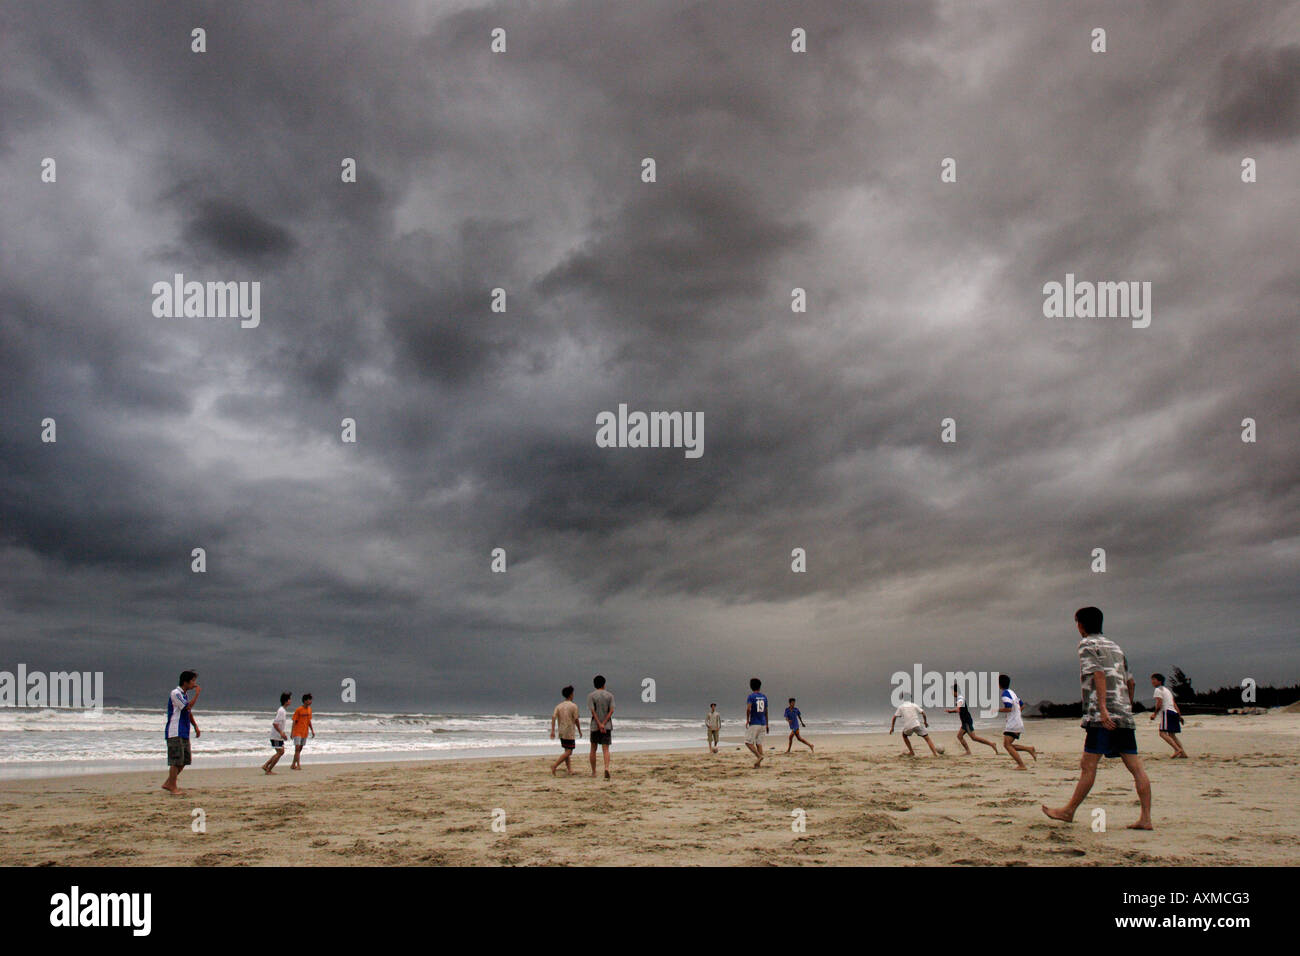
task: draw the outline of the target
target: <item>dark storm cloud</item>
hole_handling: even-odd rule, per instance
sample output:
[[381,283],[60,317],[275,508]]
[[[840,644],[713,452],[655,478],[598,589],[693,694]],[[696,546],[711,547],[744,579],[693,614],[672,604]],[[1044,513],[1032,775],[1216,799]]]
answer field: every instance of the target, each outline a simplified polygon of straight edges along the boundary
[[629,201],[587,243],[540,280],[536,290],[543,295],[577,292],[600,301],[606,308],[623,309],[634,303],[628,319],[647,323],[637,347],[650,347],[652,338],[667,348],[680,348],[679,336],[699,337],[699,326],[715,319],[713,307],[738,299],[754,303],[765,289],[768,276],[783,252],[809,240],[811,229],[803,224],[785,224],[767,213],[744,183],[705,172]]
[[207,247],[241,262],[256,263],[281,259],[294,249],[296,242],[288,231],[265,219],[238,203],[226,200],[208,200],[201,203],[197,214],[186,224],[185,239]]
[[493,291],[513,272],[511,263],[518,241],[519,223],[468,218],[457,225],[453,256],[448,258],[425,236],[412,237],[410,252],[427,262],[426,270],[394,270],[387,279],[385,295],[386,327],[399,354],[399,363],[419,375],[453,387],[489,373],[521,346],[525,339],[512,324],[502,323],[490,309]]
[[1212,98],[1207,109],[1206,122],[1217,144],[1229,146],[1257,143],[1266,144],[1288,142],[1300,134],[1300,46],[1291,45],[1280,47],[1262,47],[1225,57],[1220,66]]
[[[354,675],[372,707],[540,709],[555,687],[601,668],[624,689],[653,673],[664,709],[683,709],[756,670],[846,713],[880,706],[894,668],[1013,668],[1028,697],[1073,695],[1071,611],[1098,602],[1134,660],[1183,665],[1201,685],[1252,675],[1294,681],[1300,490],[1295,420],[1295,158],[1267,155],[1259,184],[1243,184],[1228,145],[1289,143],[1296,135],[1296,49],[1281,3],[1156,6],[1084,4],[1066,11],[928,3],[668,4],[577,2],[532,7],[316,4],[308,8],[25,4],[6,8],[0,306],[1,646],[7,658],[106,669],[113,695],[152,701],[184,660],[203,671],[214,700],[252,704],[287,680],[323,691]],[[149,288],[173,275],[262,281],[262,324],[152,317]],[[1043,319],[1042,285],[1065,277],[1152,281],[1154,322]],[[706,453],[596,447],[595,415],[618,407],[703,411]],[[58,185],[36,182],[45,155],[59,157]],[[1111,52],[1089,52],[1090,30],[1106,25]],[[788,52],[794,25],[808,29],[809,54]],[[508,55],[487,51],[495,26],[509,30]],[[209,53],[190,53],[189,30],[206,27]],[[1109,572],[1088,572],[1091,548],[1107,548]],[[58,444],[39,442],[43,417],[59,420]],[[940,419],[957,419],[958,443],[938,442]],[[208,549],[208,574],[188,572],[195,546]],[[939,182],[939,161],[957,158],[958,183]],[[792,548],[807,549],[808,574],[790,573]],[[1237,437],[1245,416],[1259,421],[1259,443]],[[789,311],[794,286],[808,290],[808,313]],[[342,158],[357,159],[358,182],[339,182]],[[507,574],[487,570],[495,547],[509,553]],[[339,441],[342,419],[357,421],[358,444]],[[639,181],[645,156],[656,158],[658,182]],[[507,290],[507,312],[490,310],[492,289]]]

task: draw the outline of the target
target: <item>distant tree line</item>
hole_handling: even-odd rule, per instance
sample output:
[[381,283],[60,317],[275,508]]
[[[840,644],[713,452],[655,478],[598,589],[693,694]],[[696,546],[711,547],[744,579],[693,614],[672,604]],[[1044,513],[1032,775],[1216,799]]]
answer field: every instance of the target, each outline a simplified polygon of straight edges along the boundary
[[1220,688],[1210,691],[1195,691],[1190,678],[1179,667],[1173,667],[1165,680],[1180,705],[1184,702],[1199,706],[1221,708],[1231,708],[1254,706],[1266,708],[1286,706],[1300,699],[1300,684],[1281,687],[1258,686],[1254,689],[1254,701],[1243,700],[1243,690],[1241,686]]
[[[1281,687],[1256,686],[1253,701],[1243,701],[1243,687],[1223,687],[1210,691],[1196,691],[1189,676],[1179,667],[1174,666],[1166,676],[1166,683],[1181,708],[1202,713],[1216,711],[1222,712],[1232,708],[1256,706],[1266,708],[1287,706],[1300,699],[1300,684]],[[1082,705],[1080,701],[1064,704],[1041,701],[1028,716],[1040,716],[1046,718],[1082,718]],[[1136,690],[1139,695],[1151,691],[1144,680],[1138,680]],[[1134,713],[1141,713],[1149,710],[1139,699],[1133,703]]]

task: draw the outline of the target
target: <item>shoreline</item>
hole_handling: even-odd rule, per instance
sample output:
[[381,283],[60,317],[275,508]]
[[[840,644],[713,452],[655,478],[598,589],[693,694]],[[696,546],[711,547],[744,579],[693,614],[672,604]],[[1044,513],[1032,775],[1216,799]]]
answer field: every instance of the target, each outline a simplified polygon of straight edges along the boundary
[[[304,766],[342,768],[434,765],[467,761],[500,760],[508,761],[554,759],[560,752],[558,741],[543,745],[515,747],[432,751],[383,751],[312,755],[310,747],[303,752]],[[150,767],[139,766],[144,760],[132,761],[136,766],[120,766],[111,761],[84,761],[85,766],[20,764],[0,765],[0,788],[11,782],[95,778],[168,773],[161,747],[159,757]],[[235,771],[256,768],[270,756],[269,749],[261,754],[203,758],[200,750],[182,775],[205,770]],[[673,754],[698,750],[708,752],[702,735],[698,740],[678,742],[660,741],[614,744],[611,754]],[[859,732],[845,731],[818,733],[817,737],[831,739],[889,737],[888,730]],[[720,736],[720,746],[743,750],[744,735]],[[575,759],[587,760],[590,746],[584,736],[575,750]],[[276,772],[287,769],[292,757],[292,744],[288,744]],[[954,728],[933,729],[934,734],[957,733]],[[785,739],[787,732],[774,732],[769,737]],[[977,732],[1000,733],[977,725]],[[805,736],[812,736],[813,731],[804,728]]]
[[[313,754],[309,746],[303,753],[304,766],[345,768],[349,767],[394,766],[453,763],[462,761],[538,759],[559,754],[558,741],[547,745],[531,745],[509,748],[472,748],[434,751],[378,751],[341,754]],[[44,761],[39,763],[0,765],[0,785],[11,782],[161,773],[166,775],[165,753],[160,749],[159,758],[150,766],[118,766],[112,761],[84,761],[85,767],[66,764],[47,765]],[[195,755],[194,762],[184,771],[257,769],[270,755],[269,748],[261,754],[203,758],[200,751]],[[702,736],[700,741],[674,743],[662,741],[625,744],[614,743],[614,753],[672,753],[705,748]],[[292,757],[293,744],[289,743],[279,766],[286,770]],[[590,750],[584,737],[575,751],[584,755]],[[736,736],[733,741],[723,736],[721,742],[743,744],[743,736]],[[826,733],[826,737],[858,736],[852,733]],[[135,764],[145,763],[144,759],[131,761]]]
[[[511,746],[430,750],[383,750],[340,753],[314,752],[310,743],[303,753],[303,759],[314,766],[373,766],[379,764],[404,765],[498,759],[534,759],[559,755],[558,741]],[[160,746],[157,758],[107,759],[63,762],[33,761],[0,764],[0,785],[8,782],[167,772],[164,749]],[[192,764],[184,771],[256,768],[270,756],[270,748],[253,753],[204,756],[200,737]],[[621,742],[616,738],[612,753],[669,753],[707,749],[702,732],[698,738]],[[821,732],[805,727],[804,734],[835,738],[889,736],[887,726],[879,730]],[[733,735],[723,734],[719,742],[744,747],[743,731]],[[980,718],[975,721],[977,733],[1000,735],[1000,729],[985,725],[985,719]],[[932,733],[955,735],[959,725],[954,722],[952,727],[933,727]],[[575,754],[588,754],[589,746],[585,737],[578,742]],[[286,767],[292,756],[292,746],[290,742],[280,763]],[[769,737],[784,739],[789,731],[774,729]]]
[[[443,757],[425,757],[397,758],[378,756],[374,759],[308,760],[308,752],[304,750],[302,771],[290,771],[291,751],[280,761],[271,777],[286,777],[304,774],[304,779],[332,778],[347,773],[372,771],[417,770],[461,764],[477,764],[488,761],[514,765],[522,764],[543,767],[558,756],[561,749],[558,744],[542,753],[526,754],[517,753],[503,754],[457,753]],[[145,778],[161,780],[167,776],[167,768],[161,759],[157,766],[148,768],[93,770],[48,776],[0,777],[0,796],[9,790],[11,785],[35,787],[49,781],[73,782],[90,786],[107,783],[132,784]],[[197,762],[185,768],[180,778],[182,788],[201,775],[221,775],[217,786],[225,786],[229,778],[256,770],[253,780],[267,778],[256,763],[239,763],[226,766],[204,766]],[[702,741],[698,746],[663,747],[657,744],[641,748],[624,747],[620,752],[617,743],[611,751],[612,760],[617,762],[620,753],[629,756],[674,756],[699,750],[702,755],[709,755]],[[744,749],[743,736],[732,739],[721,738],[718,756],[731,751]],[[588,765],[589,746],[574,749],[573,765]],[[877,736],[873,734],[824,734],[823,737],[836,739]],[[598,763],[602,758],[598,749]]]
[[[403,751],[387,750],[340,753],[314,753],[310,744],[303,754],[304,766],[342,768],[434,765],[467,761],[502,760],[536,760],[559,755],[558,741],[543,744],[499,747]],[[27,781],[95,778],[166,773],[165,755],[161,746],[157,758],[75,761],[60,764],[43,761],[0,763],[0,785]],[[269,749],[255,753],[204,757],[201,748],[196,751],[194,761],[184,772],[256,770],[271,754]],[[703,734],[696,740],[615,742],[612,754],[667,754],[706,750]],[[1243,721],[1247,723],[1215,724],[1215,731],[1250,730],[1250,722],[1284,714],[1286,709],[1279,707],[1262,714],[1217,715],[1187,715],[1186,720]],[[805,736],[840,740],[889,738],[889,730],[841,731],[819,732],[805,727]],[[1027,735],[1037,726],[1068,726],[1080,730],[1077,718],[1048,718],[1025,717]],[[976,718],[975,732],[1000,743],[1002,721]],[[930,731],[952,748],[959,725],[932,726]],[[722,735],[720,744],[744,750],[744,734]],[[586,761],[589,747],[584,736],[573,753]],[[288,744],[280,765],[287,771],[292,755],[292,744]],[[787,730],[772,730],[769,739],[786,738]],[[1138,715],[1139,738],[1146,723],[1143,715]]]

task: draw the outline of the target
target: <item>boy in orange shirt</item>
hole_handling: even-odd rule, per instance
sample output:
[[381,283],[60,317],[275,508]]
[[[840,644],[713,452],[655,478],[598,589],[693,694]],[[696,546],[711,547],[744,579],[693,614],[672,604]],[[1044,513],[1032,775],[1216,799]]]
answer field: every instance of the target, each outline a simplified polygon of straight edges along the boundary
[[301,751],[306,742],[308,734],[314,738],[315,734],[312,722],[312,694],[304,694],[302,698],[302,706],[296,709],[292,716],[292,737],[295,748],[291,769],[300,770],[300,757]]

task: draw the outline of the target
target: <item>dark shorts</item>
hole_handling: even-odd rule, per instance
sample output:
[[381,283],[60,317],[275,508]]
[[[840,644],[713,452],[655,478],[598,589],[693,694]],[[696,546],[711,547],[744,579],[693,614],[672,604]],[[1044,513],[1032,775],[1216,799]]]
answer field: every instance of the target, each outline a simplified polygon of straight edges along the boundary
[[270,742],[273,748],[277,750],[283,750],[284,746],[284,740],[279,738],[271,738]]
[[560,738],[560,743],[563,749],[567,750],[571,750],[575,749],[575,739],[571,738]]
[[1010,732],[1004,730],[1003,735],[1014,740],[1018,740],[1022,734],[1019,732]]
[[1177,734],[1181,732],[1182,719],[1178,713],[1170,711],[1162,713],[1162,728],[1166,733]]
[[1134,755],[1138,754],[1135,731],[1130,728],[1117,728],[1111,731],[1101,726],[1087,727],[1084,748],[1085,753],[1105,756],[1109,758],[1116,758],[1122,755]]
[[968,710],[964,708],[959,712],[959,717],[962,730],[968,733],[973,733],[974,729],[973,720]]
[[599,745],[610,745],[612,742],[612,730],[608,731],[602,731],[594,730],[590,732],[590,741],[593,747]]
[[166,738],[167,754],[167,765],[184,767],[191,763],[190,739],[179,737]]

